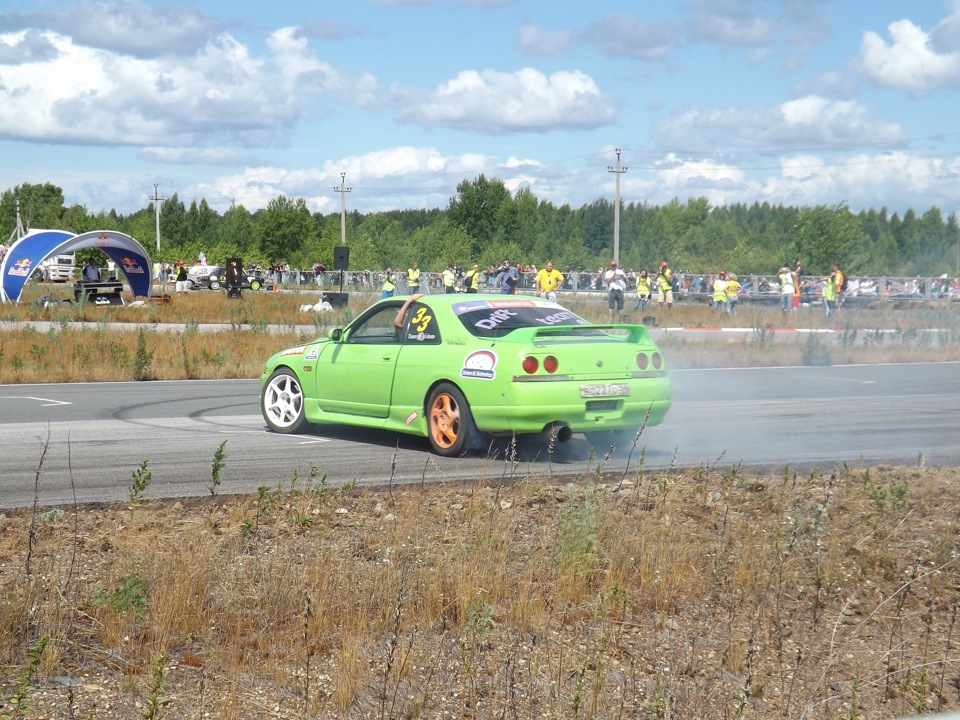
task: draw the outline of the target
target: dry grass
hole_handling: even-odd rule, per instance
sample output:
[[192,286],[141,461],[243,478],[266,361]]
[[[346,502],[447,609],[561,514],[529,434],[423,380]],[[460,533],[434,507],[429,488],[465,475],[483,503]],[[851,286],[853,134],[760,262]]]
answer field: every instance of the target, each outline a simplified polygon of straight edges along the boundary
[[[169,304],[102,308],[80,305],[45,308],[26,302],[0,309],[0,383],[72,382],[145,379],[189,379],[258,377],[264,360],[276,350],[324,335],[329,327],[345,324],[373,300],[357,295],[347,308],[326,314],[300,313],[299,306],[316,300],[316,293],[245,293],[240,301],[227,301],[222,293],[194,292]],[[849,330],[839,337],[805,333],[777,333],[786,323],[777,308],[745,306],[736,317],[711,314],[707,305],[679,305],[669,312],[653,313],[660,325],[674,327],[737,327],[749,331],[720,337],[690,339],[689,333],[667,333],[656,336],[673,368],[847,364],[861,362],[904,362],[960,360],[960,311],[951,303],[911,304],[877,303],[875,307],[847,311],[838,319],[827,324],[818,309],[808,307],[785,321],[792,328]],[[606,311],[597,301],[571,300],[568,306],[591,321],[607,322]],[[53,324],[44,332],[22,324],[23,320],[44,320]],[[227,328],[213,333],[200,329],[207,324],[221,324]],[[147,323],[142,338],[139,329],[120,323]],[[639,314],[626,316],[625,321],[640,322]]]
[[[761,477],[736,468],[629,472],[608,478],[593,464],[576,478],[526,477],[513,482],[330,490],[317,477],[295,489],[264,489],[259,496],[150,502],[134,512],[118,507],[77,507],[35,517],[19,510],[0,519],[0,674],[0,697],[11,697],[28,647],[44,634],[52,637],[30,691],[33,717],[133,717],[147,698],[153,662],[164,653],[163,718],[440,718],[892,717],[960,707],[960,659],[957,648],[958,531],[955,523],[960,471],[846,467]],[[31,520],[37,521],[29,576],[25,569]]]
[[[608,477],[594,460],[577,477],[530,476],[506,483],[331,490],[315,475],[288,488],[262,488],[258,495],[147,502],[138,509],[102,505],[0,515],[0,684],[1,718],[22,689],[31,707],[20,717],[73,718],[143,717],[151,699],[168,699],[163,718],[738,718],[887,718],[960,706],[960,662],[957,658],[958,532],[955,520],[960,476],[958,470],[842,467],[773,476],[750,475],[740,468],[643,471]],[[0,382],[255,376],[271,351],[325,332],[324,323],[343,324],[362,304],[315,319],[296,308],[311,297],[249,293],[232,305],[215,293],[196,293],[168,304],[133,308],[65,308],[52,315],[34,306],[3,307],[1,320],[44,319],[54,322],[48,333],[5,326],[0,337]],[[834,326],[865,330],[838,340],[769,332],[783,323],[778,311],[742,308],[737,318],[711,316],[706,306],[678,306],[669,315],[669,325],[739,324],[751,332],[717,344],[666,334],[661,343],[673,367],[958,358],[960,331],[955,307],[913,306],[849,312]],[[605,322],[604,308],[573,301],[575,311]],[[120,320],[153,323],[146,331],[110,328]],[[150,690],[159,658],[164,675],[160,695]],[[199,323],[229,324],[224,333],[200,332]],[[823,318],[813,310],[797,320],[819,328]],[[29,650],[51,638],[33,664]],[[186,323],[186,331],[161,330],[168,323]]]

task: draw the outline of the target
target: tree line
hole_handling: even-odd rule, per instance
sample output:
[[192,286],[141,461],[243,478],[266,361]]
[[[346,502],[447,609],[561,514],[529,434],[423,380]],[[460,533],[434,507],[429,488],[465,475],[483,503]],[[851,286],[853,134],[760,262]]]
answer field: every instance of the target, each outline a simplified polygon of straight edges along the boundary
[[[898,276],[960,274],[960,228],[955,211],[946,216],[935,206],[919,215],[912,209],[892,214],[885,208],[853,212],[844,204],[797,207],[761,203],[714,206],[703,197],[656,206],[630,202],[620,206],[620,265],[629,269],[654,269],[664,260],[677,270],[706,274],[724,268],[741,273],[769,273],[800,258],[810,273],[823,274],[837,261],[851,274]],[[500,179],[481,176],[460,182],[445,208],[395,210],[365,214],[353,209],[345,219],[351,269],[406,268],[414,258],[427,270],[440,270],[449,264],[499,265],[506,257],[515,263],[543,265],[549,258],[561,270],[594,270],[609,263],[613,252],[614,202],[601,198],[577,208],[538,199],[528,188],[511,193]],[[65,206],[62,190],[53,184],[22,184],[0,195],[0,228],[12,230],[16,225],[16,200],[27,228],[61,229],[78,233],[99,229],[121,231],[142,242],[157,262],[192,261],[203,251],[211,263],[233,255],[266,266],[285,261],[292,267],[332,266],[333,248],[341,244],[341,213],[311,213],[303,198],[276,197],[254,213],[235,203],[221,215],[203,199],[186,204],[175,194],[160,203],[160,253],[155,253],[156,225],[154,204],[128,215],[102,211],[93,214],[80,204]],[[80,255],[99,253],[94,248]]]

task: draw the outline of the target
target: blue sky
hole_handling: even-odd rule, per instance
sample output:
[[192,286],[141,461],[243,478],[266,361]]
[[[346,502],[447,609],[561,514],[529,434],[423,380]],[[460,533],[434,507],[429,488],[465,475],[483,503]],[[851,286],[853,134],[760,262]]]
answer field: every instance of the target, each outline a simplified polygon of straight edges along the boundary
[[539,199],[574,206],[614,196],[616,149],[620,148],[622,201],[653,204],[706,196],[714,205],[761,202],[790,205],[847,204],[854,210],[874,208],[957,211],[960,198],[960,0],[911,2],[834,0],[687,0],[683,2],[496,0],[207,1],[189,4],[164,1],[6,0],[0,15],[0,191],[25,183],[51,182],[63,188],[67,203],[126,214],[148,206],[156,183],[162,196],[206,201],[221,213],[234,202],[256,211],[276,196],[303,197],[313,211],[339,212],[341,173],[345,173],[347,208],[366,213],[392,209],[445,207],[460,181],[482,174],[502,179],[511,190],[528,186]]

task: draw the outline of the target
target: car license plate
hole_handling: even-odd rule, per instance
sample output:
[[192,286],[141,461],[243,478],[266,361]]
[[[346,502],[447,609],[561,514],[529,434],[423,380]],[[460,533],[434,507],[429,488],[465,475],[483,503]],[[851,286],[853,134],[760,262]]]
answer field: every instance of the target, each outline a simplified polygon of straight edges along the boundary
[[630,396],[630,392],[629,385],[625,383],[611,384],[581,385],[580,390],[581,397],[586,398]]

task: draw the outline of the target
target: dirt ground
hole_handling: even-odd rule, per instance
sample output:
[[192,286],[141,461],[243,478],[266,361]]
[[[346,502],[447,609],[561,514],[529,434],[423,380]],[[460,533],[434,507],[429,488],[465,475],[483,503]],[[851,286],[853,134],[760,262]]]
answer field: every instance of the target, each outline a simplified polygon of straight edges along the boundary
[[0,517],[0,718],[891,718],[960,708],[960,653],[957,642],[959,469],[844,466],[761,475],[743,468],[605,472],[601,461],[584,475],[376,488],[328,488],[315,477],[247,496],[220,496],[177,501],[132,500],[129,505],[24,509]]

